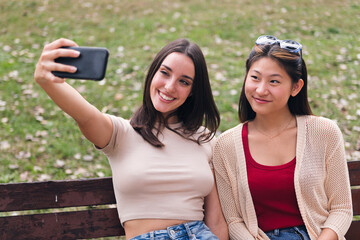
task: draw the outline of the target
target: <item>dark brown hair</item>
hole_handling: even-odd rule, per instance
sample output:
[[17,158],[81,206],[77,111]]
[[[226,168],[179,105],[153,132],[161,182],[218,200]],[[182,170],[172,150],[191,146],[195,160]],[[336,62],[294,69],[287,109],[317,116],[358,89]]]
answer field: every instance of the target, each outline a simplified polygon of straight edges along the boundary
[[[136,111],[131,119],[130,123],[135,130],[149,143],[156,147],[162,147],[164,146],[158,138],[158,136],[162,128],[165,127],[173,131],[187,139],[197,142],[199,144],[203,142],[209,141],[213,138],[220,123],[220,116],[214,101],[211,89],[205,58],[200,48],[194,43],[192,43],[186,39],[178,39],[171,42],[161,49],[154,59],[148,71],[145,81],[142,106]],[[195,69],[195,76],[190,96],[187,99],[174,113],[170,114],[164,119],[161,113],[156,110],[152,103],[150,95],[150,87],[152,80],[165,58],[170,54],[175,52],[182,53],[192,59]],[[167,120],[174,115],[184,124],[181,129],[181,133],[178,129],[171,129],[167,123]],[[199,129],[202,125],[208,129],[203,130],[197,139],[193,139],[193,134],[197,133]]]
[[245,95],[245,84],[248,73],[252,65],[257,61],[262,58],[267,57],[272,59],[278,62],[284,69],[290,77],[293,84],[297,83],[301,78],[304,82],[304,85],[299,93],[295,97],[291,96],[288,101],[288,106],[291,114],[296,115],[313,115],[308,101],[307,92],[307,70],[305,62],[301,56],[297,53],[293,53],[281,48],[277,43],[272,45],[255,45],[250,54],[246,62],[246,73],[243,84],[239,102],[238,115],[240,122],[243,122],[254,119],[256,115],[248,101]]

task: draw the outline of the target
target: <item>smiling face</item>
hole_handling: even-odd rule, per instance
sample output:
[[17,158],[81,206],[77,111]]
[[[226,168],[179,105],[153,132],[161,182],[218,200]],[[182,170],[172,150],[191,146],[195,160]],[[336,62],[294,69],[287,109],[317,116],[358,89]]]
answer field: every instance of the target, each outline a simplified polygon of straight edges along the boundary
[[[195,68],[192,59],[182,53],[174,52],[166,57],[152,79],[150,87],[150,95],[152,103],[155,109],[163,114],[164,117],[173,112],[184,103],[190,94],[195,76]],[[169,119],[170,123],[177,122],[177,117]]]
[[303,82],[300,78],[299,83],[293,84],[290,77],[281,65],[276,61],[267,57],[263,57],[252,64],[247,75],[245,85],[245,95],[254,112],[258,115],[265,115],[276,114],[276,115],[289,112],[289,109],[287,104],[290,96],[296,96],[303,86]]

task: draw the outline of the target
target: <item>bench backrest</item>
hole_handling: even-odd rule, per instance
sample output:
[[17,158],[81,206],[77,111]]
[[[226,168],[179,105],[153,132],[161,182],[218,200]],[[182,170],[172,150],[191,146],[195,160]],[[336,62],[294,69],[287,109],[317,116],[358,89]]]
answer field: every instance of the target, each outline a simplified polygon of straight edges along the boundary
[[348,165],[350,177],[350,183],[352,187],[352,193],[353,213],[355,217],[355,218],[352,223],[350,227],[350,228],[345,236],[347,240],[356,240],[360,239],[360,161],[351,161],[353,162],[348,162]]
[[112,182],[112,178],[100,178],[96,179],[90,179],[63,181],[55,181],[28,183],[22,183],[0,184],[0,212],[47,209],[51,209],[51,212],[41,213],[16,212],[17,216],[12,216],[0,217],[0,239],[66,239],[93,238],[124,235],[124,231],[120,224],[116,208]]
[[[23,183],[0,184],[0,212],[3,212],[0,218],[0,239],[82,239],[124,235],[124,231],[120,224],[116,208],[112,182],[112,178],[99,178],[93,179]],[[351,183],[354,215],[360,215],[360,165],[360,161],[348,162]],[[352,224],[345,238],[351,240],[359,239],[360,233],[360,216]],[[41,210],[47,213],[34,213],[34,210]]]

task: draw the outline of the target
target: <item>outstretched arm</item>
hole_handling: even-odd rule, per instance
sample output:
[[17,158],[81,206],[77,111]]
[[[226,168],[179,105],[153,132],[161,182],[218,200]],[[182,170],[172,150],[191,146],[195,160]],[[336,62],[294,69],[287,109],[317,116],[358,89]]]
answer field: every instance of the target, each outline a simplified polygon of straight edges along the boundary
[[76,68],[72,66],[56,63],[54,60],[59,57],[73,57],[75,58],[79,56],[79,52],[73,50],[60,48],[64,46],[77,46],[77,44],[71,40],[61,38],[45,46],[37,64],[34,75],[35,80],[55,103],[65,112],[73,118],[77,123],[84,136],[94,144],[101,148],[106,146],[110,139],[112,132],[112,123],[110,118],[101,112],[82,97],[78,91],[65,82],[65,79],[59,78],[52,74],[52,71],[75,72]]

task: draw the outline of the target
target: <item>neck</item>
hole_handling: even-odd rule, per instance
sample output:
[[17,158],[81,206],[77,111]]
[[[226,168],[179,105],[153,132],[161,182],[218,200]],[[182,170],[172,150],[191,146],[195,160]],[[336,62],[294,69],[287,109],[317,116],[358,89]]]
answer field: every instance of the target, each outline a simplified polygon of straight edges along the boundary
[[159,122],[161,122],[159,121],[164,122],[166,120],[167,123],[168,124],[175,124],[179,122],[179,120],[177,116],[178,115],[173,115],[168,118],[167,121],[166,118],[167,118],[168,114],[164,115],[166,114],[162,114],[162,117],[160,116],[157,117],[157,121]]
[[283,132],[292,126],[292,124],[294,117],[289,111],[288,114],[283,114],[275,116],[269,117],[270,116],[265,116],[257,115],[253,121],[253,125],[256,130],[261,134],[269,138],[270,139],[272,139],[278,136]]
[[169,124],[174,124],[179,122],[179,121],[176,115],[172,116],[167,120],[168,125]]
[[275,116],[270,116],[272,117],[267,116],[257,115],[253,121],[256,124],[264,129],[275,129],[280,127],[287,123],[292,119],[295,117],[289,112],[288,114],[283,114]]

